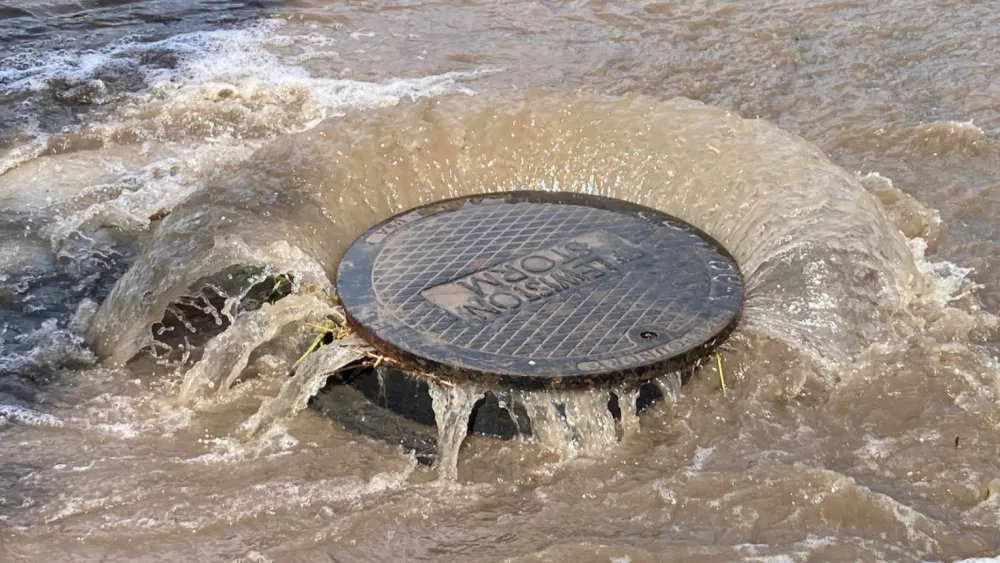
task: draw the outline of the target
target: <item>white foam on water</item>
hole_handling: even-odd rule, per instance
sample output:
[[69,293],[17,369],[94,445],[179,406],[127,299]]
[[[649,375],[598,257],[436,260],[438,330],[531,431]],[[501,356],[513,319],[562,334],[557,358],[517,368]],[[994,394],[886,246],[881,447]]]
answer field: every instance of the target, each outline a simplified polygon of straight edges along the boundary
[[[67,242],[96,225],[113,225],[123,230],[137,232],[149,229],[150,217],[167,213],[200,186],[211,180],[214,171],[224,169],[249,157],[254,148],[224,142],[200,145],[189,148],[172,148],[174,154],[133,170],[121,170],[117,179],[111,183],[93,185],[80,191],[76,198],[92,200],[92,204],[79,209],[69,209],[69,213],[48,227],[45,231],[55,250],[65,246]],[[109,199],[106,193],[117,194]]]
[[[212,506],[213,510],[204,510],[203,505],[186,502],[179,503],[172,508],[170,518],[162,518],[162,514],[140,509],[123,518],[107,517],[102,525],[102,530],[125,529],[155,530],[176,535],[179,529],[194,531],[213,525],[223,524],[229,526],[243,520],[272,515],[279,511],[298,510],[312,506],[346,505],[360,508],[385,493],[404,488],[416,467],[409,465],[398,471],[379,473],[368,479],[352,477],[321,479],[313,481],[272,480],[247,486],[236,494],[208,494],[204,500]],[[101,499],[85,501],[100,506]],[[122,499],[113,499],[114,505],[123,505]]]
[[667,486],[669,482],[665,479],[660,479],[653,482],[652,487],[666,503],[672,506],[676,505],[678,501],[676,493],[672,489]]
[[897,441],[892,438],[879,438],[867,434],[863,438],[864,445],[854,452],[867,461],[874,461],[888,459],[893,451],[892,447]]
[[[350,111],[396,104],[402,100],[436,96],[451,92],[474,93],[460,82],[496,70],[488,68],[411,78],[392,78],[380,83],[316,76],[299,64],[304,59],[336,57],[324,42],[307,35],[304,41],[293,29],[283,34],[284,20],[270,18],[243,28],[182,33],[159,41],[144,42],[138,37],[127,37],[97,50],[25,50],[0,61],[0,91],[11,93],[38,93],[52,87],[53,82],[86,83],[100,70],[126,69],[139,73],[146,84],[136,91],[116,93],[114,111],[81,129],[113,143],[117,132],[137,132],[166,145],[169,156],[138,170],[132,169],[118,174],[125,188],[119,201],[103,201],[95,208],[79,211],[58,229],[61,235],[74,231],[82,220],[108,214],[131,228],[143,227],[151,215],[170,211],[174,205],[208,182],[213,169],[231,169],[247,159],[268,137],[310,128],[323,119]],[[50,134],[27,122],[21,125],[30,139],[0,155],[0,175],[44,157]],[[177,59],[172,68],[157,68],[141,63],[142,56],[166,51]],[[309,55],[282,56],[271,49],[294,44]],[[178,143],[178,129],[194,134],[195,148]],[[77,129],[68,125],[63,134]],[[181,171],[163,175],[163,170]]]
[[260,553],[256,551],[250,551],[243,558],[235,559],[236,563],[273,563],[273,560]]
[[47,319],[38,329],[16,336],[15,340],[29,351],[23,353],[9,352],[0,345],[0,372],[25,373],[35,369],[47,369],[69,364],[80,366],[90,366],[97,360],[92,352],[87,348],[79,334],[71,330],[60,327],[57,319]]
[[953,134],[965,133],[968,134],[970,133],[981,137],[985,137],[985,132],[978,126],[974,122],[974,118],[967,121],[947,120],[929,122],[919,125],[918,129],[926,131],[937,130],[941,130]]
[[837,545],[838,541],[836,537],[829,536],[823,537],[818,537],[810,535],[800,543],[812,550]]
[[697,474],[703,470],[706,462],[715,450],[715,447],[704,448],[700,446],[697,446],[690,465],[684,469],[684,474],[690,476]]
[[959,149],[978,151],[988,150],[992,148],[992,141],[980,127],[975,124],[973,119],[966,121],[946,120],[929,122],[915,126],[914,130],[918,140],[926,144],[936,154],[952,150]]
[[37,129],[29,129],[29,133],[33,134],[34,138],[28,142],[19,146],[12,148],[0,157],[0,176],[12,169],[16,167],[39,157],[43,152],[46,146],[47,136],[37,133]]
[[274,33],[282,25],[283,20],[271,19],[240,29],[222,29],[179,34],[158,41],[144,42],[140,36],[129,36],[99,49],[23,49],[11,56],[0,60],[0,88],[7,94],[48,89],[52,81],[59,80],[75,83],[82,83],[92,78],[97,71],[132,66],[140,55],[151,52],[168,50],[177,57],[177,63],[171,68],[154,68],[135,65],[134,70],[140,73],[150,83],[174,82],[179,84],[202,83],[228,76],[263,75],[274,69],[260,66],[263,62],[280,67],[280,59],[266,52],[262,46],[283,44],[282,39]]
[[126,423],[105,423],[96,425],[96,428],[105,433],[113,435],[121,439],[128,440],[137,438],[142,433],[134,425]]
[[[171,439],[180,431],[190,427],[194,414],[192,410],[174,405],[162,397],[158,389],[142,389],[132,395],[126,394],[104,393],[84,399],[79,405],[67,408],[58,418],[50,415],[27,416],[35,411],[17,412],[17,405],[11,420],[18,421],[26,420],[35,421],[32,425],[68,428],[87,434],[97,434],[102,442],[108,439],[123,441],[130,441],[142,438],[154,438]],[[108,376],[125,388],[139,383],[121,381],[116,374],[102,370],[75,371],[74,376],[78,381],[101,379]],[[64,388],[65,392],[77,399],[85,390]],[[73,472],[87,471],[91,464],[69,468]],[[5,418],[5,409],[9,405],[0,405],[0,422]]]
[[908,239],[907,243],[913,255],[916,267],[933,286],[930,296],[934,303],[941,307],[945,307],[952,301],[961,297],[960,291],[964,289],[968,291],[982,286],[974,285],[968,288],[967,277],[974,269],[961,267],[949,261],[932,262],[926,258],[927,242],[922,238]]
[[64,425],[63,421],[55,416],[39,412],[23,406],[15,405],[0,405],[0,426],[9,423],[14,423],[28,426],[45,427],[60,427]]
[[203,439],[198,441],[208,447],[211,451],[193,458],[182,460],[175,460],[184,464],[203,465],[225,464],[262,458],[269,459],[290,455],[294,449],[300,442],[288,433],[287,427],[279,423],[271,422],[259,436],[249,440],[245,440],[229,437]]
[[297,63],[304,56],[284,57],[269,51],[268,46],[283,46],[293,43],[305,49],[310,57],[336,58],[335,54],[328,51],[316,51],[317,40],[309,37],[303,42],[300,36],[282,35],[283,20],[271,19],[241,30],[215,30],[180,35],[142,47],[146,49],[167,49],[179,56],[177,69],[149,71],[156,95],[160,97],[173,90],[175,95],[193,99],[206,96],[214,97],[220,90],[227,90],[226,97],[244,99],[254,105],[267,101],[297,104],[304,95],[302,123],[336,114],[338,110],[357,109],[394,104],[405,98],[413,99],[456,91],[472,94],[471,90],[458,84],[458,80],[496,71],[488,68],[465,72],[453,72],[409,79],[395,78],[381,84],[327,77],[315,76]]
[[[279,19],[268,19],[243,28],[211,30],[179,34],[159,41],[143,42],[140,37],[128,37],[97,50],[23,50],[0,61],[0,90],[8,94],[47,90],[56,80],[82,84],[92,79],[102,69],[130,69],[141,74],[148,87],[130,95],[133,99],[146,100],[169,98],[169,93],[194,88],[215,93],[224,88],[237,89],[226,96],[258,97],[264,92],[268,97],[293,102],[296,95],[306,93],[315,108],[357,108],[453,91],[473,92],[457,84],[458,80],[497,70],[486,68],[469,72],[454,72],[412,79],[397,78],[381,84],[313,76],[308,70],[294,62],[302,56],[287,57],[273,53],[267,48],[290,45],[324,47],[329,46],[312,35],[284,35],[281,31],[286,21]],[[171,68],[157,68],[137,63],[143,54],[169,51],[177,60]],[[313,50],[312,57],[337,57],[334,52]]]

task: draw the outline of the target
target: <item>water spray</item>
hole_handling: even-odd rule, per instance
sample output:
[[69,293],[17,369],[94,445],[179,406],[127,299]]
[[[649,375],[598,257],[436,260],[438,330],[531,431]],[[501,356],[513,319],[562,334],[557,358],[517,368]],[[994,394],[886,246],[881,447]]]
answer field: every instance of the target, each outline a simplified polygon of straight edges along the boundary
[[[634,430],[633,415],[673,386],[662,382],[710,355],[735,327],[743,305],[744,285],[739,266],[727,250],[701,230],[671,215],[628,202],[578,193],[520,191],[469,196],[437,202],[403,212],[369,229],[349,247],[339,266],[336,284],[350,330],[364,340],[380,360],[345,376],[343,381],[373,404],[407,420],[388,425],[399,430],[411,423],[437,427],[436,457],[444,462],[443,474],[453,475],[457,450],[468,431],[502,437],[529,436],[574,455],[601,450],[619,437]],[[399,443],[432,459],[425,433],[422,438],[398,437]],[[317,402],[322,410],[342,419],[343,409],[321,394]]]

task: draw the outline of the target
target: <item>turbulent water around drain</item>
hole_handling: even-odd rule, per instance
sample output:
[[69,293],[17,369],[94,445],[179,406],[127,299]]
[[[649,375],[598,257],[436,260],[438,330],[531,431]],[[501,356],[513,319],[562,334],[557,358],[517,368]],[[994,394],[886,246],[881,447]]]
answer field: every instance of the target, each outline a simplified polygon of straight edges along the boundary
[[[751,560],[951,560],[1000,553],[997,489],[1000,424],[995,312],[1000,304],[998,169],[1000,16],[990,4],[774,2],[759,3],[656,2],[346,5],[158,2],[35,2],[0,8],[0,454],[0,560],[105,559],[346,560],[576,561]],[[607,391],[526,398],[536,440],[503,442],[460,436],[478,390],[442,397],[443,471],[464,484],[443,487],[406,454],[299,409],[331,370],[353,357],[342,348],[323,346],[286,378],[330,305],[311,296],[333,291],[330,275],[343,248],[362,230],[400,209],[450,195],[511,188],[578,190],[625,198],[679,215],[719,238],[741,260],[749,290],[744,322],[722,356],[728,393],[720,393],[716,361],[700,367],[678,398],[635,420],[627,393],[616,391],[623,418],[618,429],[606,410]],[[195,305],[219,316],[184,333],[192,344],[170,355],[154,326]],[[296,294],[270,303],[241,283],[288,273]],[[677,374],[660,382],[671,393],[680,385]],[[191,291],[205,282],[222,292]]]
[[[639,395],[639,390],[634,388],[615,389],[616,400],[620,413],[621,439],[628,440],[638,432],[640,427],[640,423],[637,411]],[[668,401],[674,399],[676,394],[660,389],[663,396],[664,400]]]
[[583,391],[550,391],[520,394],[519,400],[526,410],[531,421],[533,436],[540,444],[557,452],[564,458],[573,458],[583,455],[598,457],[609,453],[617,442],[616,425],[608,406],[610,395],[607,390],[587,390]]
[[254,436],[270,427],[277,421],[294,415],[306,408],[309,400],[323,387],[330,376],[363,357],[364,344],[356,341],[342,341],[331,345],[321,347],[305,359],[297,369],[294,375],[285,380],[275,397],[264,400],[259,409],[242,427],[248,436]]
[[311,295],[298,295],[281,300],[274,304],[264,304],[260,310],[248,312],[237,318],[231,326],[206,344],[201,359],[185,374],[178,398],[181,403],[189,403],[208,394],[226,392],[247,366],[251,355],[262,345],[274,339],[280,330],[293,323],[301,323],[308,319],[322,318],[336,311],[329,304]]
[[429,387],[438,433],[436,466],[440,478],[445,481],[453,481],[457,479],[457,467],[460,448],[467,434],[470,417],[475,404],[482,398],[484,391],[477,387],[469,385],[451,386],[443,386],[432,382]]

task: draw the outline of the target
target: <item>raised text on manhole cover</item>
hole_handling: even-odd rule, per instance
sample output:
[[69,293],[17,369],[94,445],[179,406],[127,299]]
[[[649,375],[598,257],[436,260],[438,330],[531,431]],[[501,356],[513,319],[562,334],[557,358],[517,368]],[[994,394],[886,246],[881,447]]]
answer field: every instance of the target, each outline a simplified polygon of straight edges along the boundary
[[604,230],[596,230],[569,239],[552,246],[494,264],[449,282],[425,289],[420,293],[435,305],[468,322],[483,323],[514,312],[527,305],[540,304],[555,296],[612,276],[620,275],[623,266],[644,256],[643,251],[637,246],[623,238]]

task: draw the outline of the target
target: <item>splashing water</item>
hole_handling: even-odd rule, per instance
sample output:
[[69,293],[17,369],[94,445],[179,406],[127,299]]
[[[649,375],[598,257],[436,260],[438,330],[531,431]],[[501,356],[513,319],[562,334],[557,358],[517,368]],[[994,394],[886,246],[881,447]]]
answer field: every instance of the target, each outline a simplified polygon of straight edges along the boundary
[[278,421],[292,416],[306,408],[308,401],[326,382],[328,377],[363,357],[366,347],[357,339],[344,339],[322,347],[309,355],[297,369],[295,374],[283,383],[278,393],[274,397],[264,400],[256,413],[242,425],[241,430],[248,436],[254,436]]
[[564,459],[573,459],[580,456],[599,457],[609,452],[618,442],[615,421],[608,407],[610,395],[608,390],[592,389],[586,390],[546,391],[522,392],[518,398],[530,417],[534,439],[543,446],[559,454]]
[[[119,28],[120,3],[30,2],[32,12],[64,4],[84,16],[96,4],[110,19],[85,47],[43,42],[0,63],[0,223],[0,368],[0,425],[7,464],[0,468],[0,514],[12,560],[142,558],[278,560],[323,558],[491,561],[501,552],[515,560],[949,560],[997,553],[997,427],[996,324],[983,309],[997,311],[996,119],[994,49],[957,50],[954,29],[976,20],[978,42],[988,46],[1000,24],[989,3],[963,5],[963,10],[899,10],[897,4],[649,2],[443,4],[381,7],[320,3],[267,3],[276,19],[206,31],[144,35],[150,24]],[[554,468],[531,441],[466,440],[460,487],[426,487],[411,458],[308,412],[291,417],[343,356],[321,347],[287,380],[288,367],[312,339],[291,314],[282,328],[281,301],[255,311],[242,291],[229,292],[227,311],[197,296],[201,280],[222,286],[232,267],[287,274],[329,296],[342,249],[363,230],[404,208],[453,195],[523,188],[583,191],[627,199],[680,216],[708,231],[735,252],[748,278],[748,302],[725,375],[733,390],[723,398],[712,370],[696,370],[669,409],[652,409],[634,434],[628,393],[618,391],[622,433],[635,445],[607,455],[614,434],[601,391],[575,399],[547,396],[548,441],[565,454],[601,459]],[[174,404],[183,371],[153,377],[131,358],[157,341],[153,326],[179,309],[205,315],[215,341],[199,339],[189,384],[195,410]],[[443,448],[458,456],[469,397],[455,408]],[[819,144],[818,148],[773,126],[674,96],[683,95],[768,119]],[[0,27],[14,35],[35,33],[18,18],[19,7],[0,9]],[[186,3],[200,10],[246,14],[244,3]],[[622,97],[526,90],[534,86],[628,95]],[[47,21],[71,38],[79,17]],[[660,379],[665,394],[674,397],[681,378]],[[78,332],[107,367],[97,370]],[[104,32],[124,38],[102,47]],[[482,32],[468,42],[469,22]],[[256,435],[233,437],[249,425]]]
[[[746,274],[748,291],[742,332],[750,339],[777,342],[826,383],[875,343],[898,342],[901,334],[919,329],[921,311],[945,306],[927,268],[918,268],[908,242],[893,229],[877,202],[854,178],[828,163],[813,147],[763,122],[746,121],[730,113],[685,100],[658,102],[640,97],[612,100],[586,95],[534,95],[514,101],[492,97],[447,97],[379,109],[371,116],[326,120],[286,141],[262,148],[252,164],[196,191],[157,226],[150,241],[94,317],[87,338],[110,362],[124,362],[148,341],[148,326],[161,318],[170,301],[188,292],[193,282],[248,263],[290,273],[329,292],[339,256],[360,232],[399,210],[442,198],[475,192],[520,189],[573,190],[626,199],[672,213],[704,229],[734,252]],[[228,387],[246,367],[251,352],[275,336],[281,327],[301,320],[325,306],[299,295],[239,316],[231,327],[206,345],[204,356],[187,374],[179,396],[183,402]],[[601,455],[617,442],[606,390],[523,396],[537,441],[569,458]],[[436,390],[437,414],[444,417],[442,475],[454,477],[453,461],[465,432],[453,418],[468,420],[467,404],[457,400],[459,412],[448,414],[444,395]],[[634,399],[626,396],[621,429],[624,436],[635,433]],[[666,396],[677,393],[679,376],[657,381]],[[182,258],[197,265],[189,269],[167,267]],[[237,201],[268,202],[243,208]]]
[[281,329],[293,323],[298,323],[311,318],[320,318],[337,313],[335,308],[313,295],[298,295],[283,299],[273,304],[264,304],[259,310],[247,312],[237,318],[230,328],[214,338],[206,344],[203,357],[186,374],[178,396],[180,404],[186,404],[211,393],[223,394],[229,388],[247,366],[252,353],[261,345],[274,338]]
[[458,476],[458,461],[459,451],[468,431],[469,419],[475,405],[483,396],[485,391],[477,386],[467,384],[463,385],[447,386],[431,381],[429,387],[438,433],[436,466],[440,481],[456,481]]
[[[536,96],[520,102],[481,98],[447,98],[380,110],[381,127],[348,118],[325,122],[289,141],[261,150],[260,162],[309,162],[293,170],[269,165],[243,169],[226,181],[202,189],[178,207],[158,227],[149,246],[101,307],[88,336],[101,353],[118,361],[132,353],[140,342],[135,336],[110,342],[105,334],[139,335],[137,328],[162,317],[165,296],[179,296],[196,277],[190,272],[163,272],[165,258],[177,259],[177,240],[184,240],[183,253],[197,259],[202,277],[255,254],[279,237],[314,266],[314,278],[331,277],[342,250],[362,231],[396,211],[444,197],[474,192],[530,188],[581,191],[626,199],[672,213],[704,229],[734,252],[748,278],[745,327],[786,343],[828,374],[873,343],[894,337],[887,319],[896,311],[918,301],[929,291],[903,238],[889,226],[876,201],[849,175],[827,163],[811,146],[772,127],[688,101],[655,102],[643,99],[607,101],[585,96]],[[216,240],[201,235],[207,228],[247,251],[228,257],[215,250]],[[271,201],[244,211],[233,207],[232,201]],[[296,271],[285,259],[281,271]],[[139,299],[150,292],[156,300]]]
[[675,372],[654,378],[653,382],[657,387],[665,399],[671,399],[677,397],[682,386],[682,377],[680,373]]
[[[639,388],[633,388],[631,389],[615,389],[614,392],[617,397],[617,402],[620,412],[621,440],[625,441],[640,431],[640,424],[637,411],[637,403],[639,395]],[[668,396],[664,394],[665,399]]]

